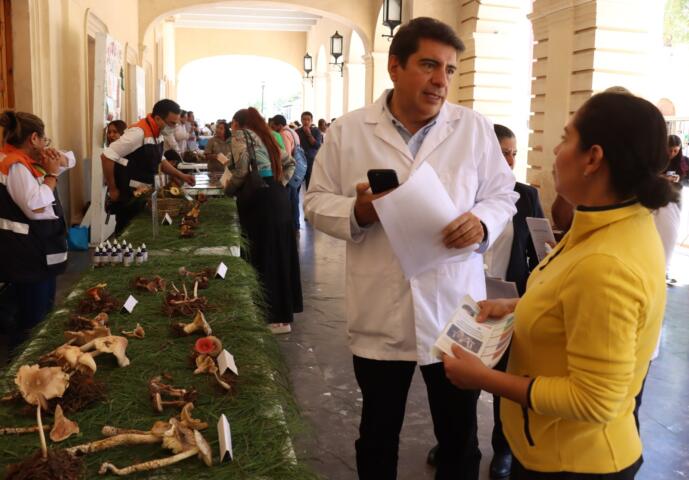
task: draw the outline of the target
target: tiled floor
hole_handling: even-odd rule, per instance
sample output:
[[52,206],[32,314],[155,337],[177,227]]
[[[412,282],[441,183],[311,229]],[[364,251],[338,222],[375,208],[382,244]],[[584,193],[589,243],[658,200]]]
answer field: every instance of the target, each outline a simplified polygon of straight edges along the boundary
[[[299,438],[297,444],[300,456],[307,459],[323,477],[332,480],[348,480],[356,477],[353,443],[357,436],[361,397],[353,376],[350,353],[347,347],[344,319],[344,243],[314,231],[307,224],[301,234],[302,275],[305,300],[305,312],[296,318],[293,334],[281,338],[281,345],[291,371],[293,386],[304,415],[310,426],[310,431]],[[672,274],[679,282],[668,290],[668,304],[660,357],[653,364],[647,381],[641,418],[645,462],[637,478],[641,480],[681,479],[689,475],[689,294],[689,250],[683,249],[676,253]],[[425,390],[421,377],[417,371],[409,396],[406,418],[401,437],[398,479],[403,480],[433,479],[433,470],[424,465],[427,451],[434,443]],[[488,464],[492,455],[489,437],[492,426],[492,397],[483,393],[479,403],[479,436],[483,455],[481,479],[488,479]]]

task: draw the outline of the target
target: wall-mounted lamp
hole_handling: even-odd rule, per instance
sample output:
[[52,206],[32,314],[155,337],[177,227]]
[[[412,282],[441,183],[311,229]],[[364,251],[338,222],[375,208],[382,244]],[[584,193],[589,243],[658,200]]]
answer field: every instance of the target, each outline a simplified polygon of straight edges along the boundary
[[339,57],[343,56],[343,36],[336,31],[334,35],[330,37],[330,52],[335,61],[329,63],[338,68],[343,76],[344,59],[342,62],[338,62]]
[[384,0],[383,9],[383,20],[382,24],[390,29],[390,34],[388,35],[383,34],[382,36],[390,39],[393,37],[394,29],[401,24],[402,14],[402,0]]
[[306,53],[303,58],[303,68],[305,75],[304,79],[310,79],[313,85],[313,79],[310,75],[313,70],[313,66],[312,57],[307,53]]

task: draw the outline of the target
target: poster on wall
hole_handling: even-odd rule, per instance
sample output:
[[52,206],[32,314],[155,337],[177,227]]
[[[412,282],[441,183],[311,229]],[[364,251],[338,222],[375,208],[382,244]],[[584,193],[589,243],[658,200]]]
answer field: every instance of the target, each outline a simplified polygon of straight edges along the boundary
[[105,36],[106,47],[105,52],[105,64],[104,72],[105,76],[104,107],[104,123],[102,127],[103,129],[109,121],[122,118],[122,106],[123,92],[125,87],[124,82],[124,50],[121,44],[116,40],[106,35]]
[[92,245],[102,242],[114,232],[115,220],[114,216],[107,215],[104,208],[107,188],[105,188],[100,157],[105,146],[105,129],[108,122],[117,119],[122,119],[124,84],[124,49],[121,43],[104,33],[97,33],[95,40],[95,46],[93,84],[93,103],[91,151],[91,204],[82,224],[90,226],[90,241]]

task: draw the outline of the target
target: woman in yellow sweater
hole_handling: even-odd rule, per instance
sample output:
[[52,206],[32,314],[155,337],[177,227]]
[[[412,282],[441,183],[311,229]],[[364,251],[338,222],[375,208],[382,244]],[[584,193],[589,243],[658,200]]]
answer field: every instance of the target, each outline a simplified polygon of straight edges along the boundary
[[641,388],[660,329],[665,307],[664,254],[650,211],[665,205],[676,196],[667,181],[660,176],[667,162],[665,121],[656,107],[641,98],[619,93],[601,93],[588,100],[566,125],[561,143],[555,148],[554,180],[557,192],[577,208],[571,229],[554,250],[532,271],[524,297],[481,302],[480,321],[514,311],[516,320],[507,374],[487,368],[476,358],[457,347],[444,360],[447,377],[460,388],[481,388],[503,397],[502,414],[503,430],[515,457],[511,479],[633,479],[642,462],[640,440],[633,416],[634,398]]

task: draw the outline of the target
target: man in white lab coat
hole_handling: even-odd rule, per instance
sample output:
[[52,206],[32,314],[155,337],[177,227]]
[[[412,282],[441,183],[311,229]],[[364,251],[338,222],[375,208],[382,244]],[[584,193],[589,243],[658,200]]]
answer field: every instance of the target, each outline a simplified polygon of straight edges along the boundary
[[[427,387],[430,409],[438,444],[436,479],[477,479],[480,454],[477,437],[476,406],[479,392],[456,389],[445,377],[442,363],[431,355],[431,347],[465,293],[477,300],[485,299],[482,252],[496,239],[515,212],[514,176],[504,161],[491,124],[477,112],[445,102],[450,80],[457,68],[457,57],[465,47],[450,27],[431,18],[418,18],[401,27],[390,45],[388,69],[395,88],[384,93],[374,104],[341,117],[331,127],[315,161],[311,184],[305,198],[306,216],[316,229],[347,241],[346,272],[347,325],[355,373],[363,398],[360,438],[355,443],[359,478],[381,480],[396,479],[399,433],[403,422],[406,398],[417,362]],[[407,281],[371,202],[382,194],[372,195],[365,180],[369,169],[394,169],[402,183],[424,162],[434,169],[461,215],[438,234],[449,249],[477,245],[477,251],[461,261],[448,261]]]

